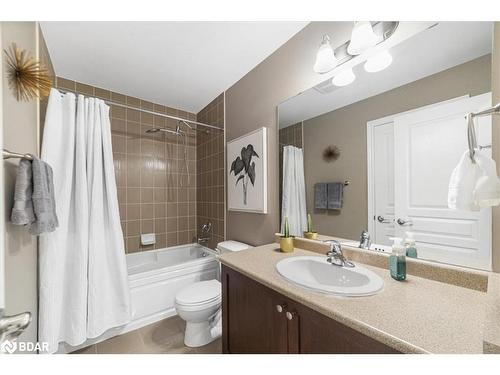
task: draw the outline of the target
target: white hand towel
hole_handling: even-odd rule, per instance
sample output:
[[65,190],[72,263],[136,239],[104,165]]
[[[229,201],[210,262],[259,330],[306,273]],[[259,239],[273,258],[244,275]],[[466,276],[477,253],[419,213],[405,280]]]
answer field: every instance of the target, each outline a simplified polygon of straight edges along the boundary
[[481,174],[477,180],[473,194],[474,202],[475,205],[482,208],[500,205],[500,180],[497,175],[495,161],[481,150],[476,150],[475,155],[475,160],[481,171]]
[[466,150],[462,156],[458,164],[453,171],[450,179],[448,195],[448,207],[451,209],[457,209],[472,211],[477,211],[481,208],[476,203],[473,195],[477,180],[481,173],[480,169],[477,163],[473,163],[469,155],[469,150]]

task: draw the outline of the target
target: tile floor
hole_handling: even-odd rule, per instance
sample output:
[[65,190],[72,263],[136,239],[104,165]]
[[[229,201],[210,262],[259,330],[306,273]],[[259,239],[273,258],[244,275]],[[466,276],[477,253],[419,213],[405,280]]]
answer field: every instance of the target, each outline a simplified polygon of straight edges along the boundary
[[205,346],[197,348],[190,348],[185,346],[183,342],[185,322],[177,316],[175,316],[122,335],[114,337],[86,348],[74,352],[74,354],[222,354],[222,347],[221,338]]

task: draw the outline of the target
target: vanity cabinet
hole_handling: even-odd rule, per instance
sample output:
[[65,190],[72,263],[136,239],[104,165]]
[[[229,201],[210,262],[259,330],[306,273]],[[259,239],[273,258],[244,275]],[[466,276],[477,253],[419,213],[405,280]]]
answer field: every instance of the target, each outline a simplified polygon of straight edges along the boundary
[[223,353],[328,353],[332,354],[391,353],[396,353],[395,350],[375,340],[329,318],[271,289],[228,267],[223,265],[222,269],[223,341]]

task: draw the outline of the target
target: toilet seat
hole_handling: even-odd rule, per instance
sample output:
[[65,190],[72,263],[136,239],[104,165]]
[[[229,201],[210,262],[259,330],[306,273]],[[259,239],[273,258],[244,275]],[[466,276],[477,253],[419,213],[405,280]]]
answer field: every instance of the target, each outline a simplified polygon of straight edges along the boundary
[[175,300],[176,304],[183,307],[200,309],[214,305],[220,304],[221,300],[221,283],[217,280],[208,280],[194,283],[180,290],[177,294]]

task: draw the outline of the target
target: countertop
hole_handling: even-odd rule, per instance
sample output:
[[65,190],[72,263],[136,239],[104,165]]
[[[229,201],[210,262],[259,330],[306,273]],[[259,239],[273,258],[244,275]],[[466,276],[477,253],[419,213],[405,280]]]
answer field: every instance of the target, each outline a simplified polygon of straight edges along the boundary
[[221,263],[316,311],[404,353],[475,353],[496,352],[500,347],[500,304],[498,296],[500,289],[498,274],[491,274],[487,292],[458,286],[411,275],[403,282],[396,281],[391,278],[387,269],[361,264],[381,276],[385,283],[383,291],[373,296],[352,298],[338,297],[306,290],[289,282],[278,274],[274,265],[283,258],[308,255],[319,255],[313,252],[297,248],[293,253],[281,253],[278,244],[274,243],[234,253],[226,253],[219,256]]

